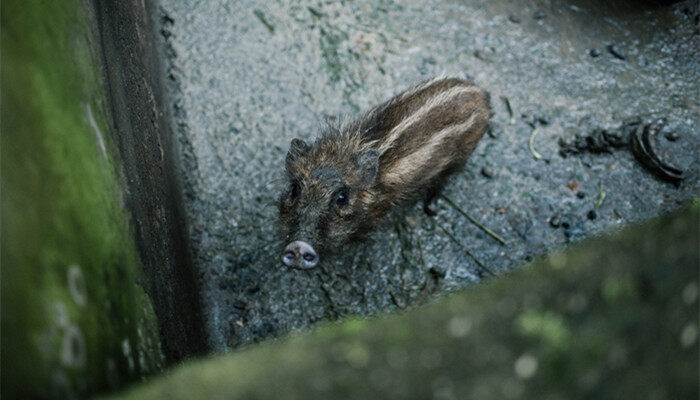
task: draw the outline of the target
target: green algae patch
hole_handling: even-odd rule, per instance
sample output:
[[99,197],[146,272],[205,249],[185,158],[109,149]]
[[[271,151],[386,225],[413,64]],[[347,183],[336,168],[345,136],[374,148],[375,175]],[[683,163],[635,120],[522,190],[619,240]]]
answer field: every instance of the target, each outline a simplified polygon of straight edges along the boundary
[[2,99],[0,162],[2,205],[1,246],[2,396],[9,398],[51,397],[72,398],[114,387],[160,369],[163,362],[157,325],[149,298],[137,284],[141,268],[128,225],[128,215],[124,208],[119,163],[114,154],[109,132],[107,99],[101,70],[97,35],[88,28],[90,15],[85,2],[73,1],[57,3],[4,1],[1,12],[2,57],[1,78]]
[[451,295],[437,303],[395,315],[329,324],[312,333],[257,345],[245,350],[185,364],[148,383],[140,384],[110,398],[117,399],[365,399],[455,399],[698,398],[698,211],[695,205],[681,213],[620,233],[584,243],[485,284]]

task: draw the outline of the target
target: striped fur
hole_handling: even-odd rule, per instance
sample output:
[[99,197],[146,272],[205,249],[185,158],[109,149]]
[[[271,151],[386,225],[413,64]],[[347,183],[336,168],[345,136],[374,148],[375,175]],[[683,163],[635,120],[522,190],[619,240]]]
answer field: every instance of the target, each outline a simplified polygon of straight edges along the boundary
[[[428,202],[436,195],[447,177],[463,165],[486,130],[491,113],[489,95],[469,81],[440,77],[420,84],[371,109],[356,120],[336,128],[330,126],[312,146],[295,139],[287,157],[287,172],[291,188],[280,198],[280,221],[288,240],[306,240],[317,249],[334,249],[372,228],[391,207],[397,204],[421,199]],[[337,200],[338,196],[345,198],[347,203],[340,204]]]

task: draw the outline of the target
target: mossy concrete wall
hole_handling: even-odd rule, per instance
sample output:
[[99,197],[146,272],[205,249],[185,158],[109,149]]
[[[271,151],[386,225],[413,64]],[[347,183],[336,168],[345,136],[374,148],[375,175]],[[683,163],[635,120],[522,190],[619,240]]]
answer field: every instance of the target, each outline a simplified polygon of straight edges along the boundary
[[323,327],[312,334],[260,345],[243,351],[185,365],[152,382],[138,385],[113,399],[129,399],[451,399],[698,399],[698,206],[691,210],[618,234],[591,241],[483,285],[453,295],[436,304],[402,314],[369,320],[355,319]]
[[[190,299],[195,290],[177,295],[188,280],[183,246],[176,241],[178,226],[171,185],[163,184],[167,175],[167,161],[150,162],[167,156],[167,142],[151,146],[158,119],[157,91],[130,91],[132,86],[152,88],[158,68],[148,60],[149,21],[144,17],[143,3],[68,0],[63,2],[3,1],[1,9],[1,165],[1,228],[2,398],[72,398],[112,388],[160,370],[166,364],[202,349],[185,325],[197,326],[197,302]],[[143,105],[149,114],[140,120],[131,113],[129,101]],[[120,29],[140,36],[130,43],[117,33]],[[150,181],[137,180],[134,171],[150,177]],[[132,65],[120,62],[127,57]],[[147,237],[144,230],[159,238]],[[185,303],[178,311],[177,302]]]

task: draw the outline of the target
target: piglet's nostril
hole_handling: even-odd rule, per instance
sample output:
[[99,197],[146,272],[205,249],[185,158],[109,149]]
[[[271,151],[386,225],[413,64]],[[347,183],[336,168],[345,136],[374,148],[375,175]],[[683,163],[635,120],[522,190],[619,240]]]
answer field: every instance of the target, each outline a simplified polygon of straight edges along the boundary
[[287,251],[283,254],[282,258],[282,262],[287,266],[290,267],[294,266],[296,258],[295,253],[292,251]]
[[311,245],[303,241],[294,241],[286,246],[282,257],[282,261],[286,266],[307,269],[314,268],[318,262],[318,256],[317,254]]

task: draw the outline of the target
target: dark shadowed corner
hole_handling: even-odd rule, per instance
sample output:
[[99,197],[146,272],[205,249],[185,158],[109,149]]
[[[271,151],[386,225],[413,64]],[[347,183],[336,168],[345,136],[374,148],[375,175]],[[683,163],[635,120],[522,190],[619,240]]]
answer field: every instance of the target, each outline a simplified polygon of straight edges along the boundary
[[95,2],[111,106],[114,140],[117,145],[126,182],[128,206],[132,214],[135,239],[144,268],[143,284],[153,303],[160,327],[165,355],[170,363],[205,352],[205,332],[203,328],[199,284],[192,264],[181,201],[181,192],[177,176],[177,154],[173,148],[173,138],[162,90],[162,74],[158,48],[154,39],[155,30],[151,6],[137,1],[108,0]]

